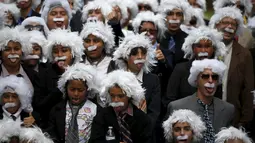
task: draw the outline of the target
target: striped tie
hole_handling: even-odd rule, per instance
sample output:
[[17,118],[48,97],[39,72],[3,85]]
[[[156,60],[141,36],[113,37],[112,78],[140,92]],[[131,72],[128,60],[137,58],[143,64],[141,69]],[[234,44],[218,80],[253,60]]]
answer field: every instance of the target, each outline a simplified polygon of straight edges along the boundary
[[120,133],[122,137],[122,140],[126,143],[133,143],[132,139],[131,138],[131,134],[129,130],[129,125],[124,121],[126,120],[124,120],[127,115],[128,114],[123,114],[118,116],[118,120],[120,127]]

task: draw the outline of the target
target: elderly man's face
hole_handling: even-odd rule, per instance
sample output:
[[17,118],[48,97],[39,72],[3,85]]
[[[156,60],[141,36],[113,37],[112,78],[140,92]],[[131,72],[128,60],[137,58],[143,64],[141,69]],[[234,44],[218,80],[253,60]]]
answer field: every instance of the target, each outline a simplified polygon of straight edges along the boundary
[[74,105],[78,105],[82,103],[86,100],[87,88],[87,86],[84,81],[80,80],[70,80],[72,81],[68,81],[67,88],[67,94],[70,102]]
[[174,124],[173,127],[173,134],[174,142],[177,143],[192,143],[193,137],[193,132],[191,127],[189,123],[185,122],[178,122]]
[[216,27],[218,30],[219,31],[223,32],[223,40],[225,44],[228,44],[233,40],[237,30],[238,26],[238,24],[236,20],[230,17],[227,17],[223,18],[217,25],[216,23]]
[[22,48],[20,43],[19,42],[9,41],[7,45],[3,51],[2,52],[2,56],[3,64],[6,66],[12,67],[16,67],[20,65],[20,63],[22,55]]
[[197,0],[188,0],[189,3],[192,7],[197,8],[201,8],[201,7],[197,2]]
[[180,28],[180,26],[184,19],[183,11],[179,9],[174,9],[166,13],[168,15],[166,16],[167,22],[168,30],[174,32],[179,30]]
[[2,102],[2,104],[5,108],[5,104],[11,104],[9,103],[13,104],[13,105],[5,109],[11,114],[15,114],[17,112],[21,105],[20,100],[17,94],[15,93],[7,92],[2,95],[2,100],[1,98]]
[[122,103],[125,105],[121,106],[113,107],[115,111],[116,112],[118,113],[124,111],[128,108],[129,100],[129,99],[126,95],[124,91],[118,86],[113,86],[115,87],[111,87],[108,92],[109,92],[109,94],[111,98],[111,102],[114,103]]
[[41,47],[37,44],[33,44],[33,52],[25,58],[25,64],[31,67],[35,67],[39,62],[39,61],[42,56],[42,52]]
[[224,142],[226,143],[244,143],[242,140],[238,139],[230,139],[226,141]]
[[210,97],[214,95],[216,91],[218,83],[219,77],[217,74],[213,73],[211,69],[204,69],[204,71],[199,74],[197,78],[197,83],[198,93],[199,91],[201,95],[208,97]]
[[147,32],[146,33],[146,37],[147,35],[150,39],[153,45],[156,41],[157,37],[157,32],[158,32],[155,26],[152,22],[142,22],[141,27],[140,25],[139,33]]
[[198,60],[202,60],[206,58],[212,58],[214,52],[214,48],[213,47],[212,42],[211,40],[203,39],[199,41],[200,42],[192,45],[193,51],[194,54],[196,59]]
[[136,47],[138,48],[133,48],[130,53],[129,58],[127,61],[127,66],[130,71],[134,73],[139,73],[140,71],[143,67],[146,59],[147,53],[147,49],[146,49],[142,47]]
[[[102,40],[102,39],[99,38],[91,34],[86,38],[85,37],[84,42],[85,52],[88,57],[93,60],[98,60],[102,57],[104,53],[103,54],[104,44]],[[92,46],[96,46],[95,49],[92,50],[91,48]]]
[[53,8],[49,13],[47,19],[47,25],[50,30],[59,28],[63,28],[67,29],[68,27],[69,22],[68,19],[68,14],[66,10],[62,7],[55,7],[57,8]]
[[91,9],[93,10],[89,10],[88,15],[88,17],[97,17],[98,20],[104,22],[105,20],[105,19],[102,13],[101,9]]
[[71,65],[73,60],[72,55],[71,49],[69,47],[65,47],[61,45],[55,45],[53,48],[52,53],[54,61],[58,66],[61,69],[66,69],[64,68]]

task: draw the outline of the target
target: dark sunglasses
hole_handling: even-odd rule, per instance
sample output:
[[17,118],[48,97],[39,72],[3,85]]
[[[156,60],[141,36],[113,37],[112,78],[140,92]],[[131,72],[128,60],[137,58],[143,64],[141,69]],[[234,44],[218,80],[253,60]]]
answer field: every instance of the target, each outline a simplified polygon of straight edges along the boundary
[[43,26],[41,25],[34,25],[36,26],[32,25],[26,25],[25,28],[29,31],[35,30],[42,31],[43,31]]
[[219,79],[219,76],[215,74],[214,75],[206,74],[202,74],[201,77],[202,79],[207,80],[211,77],[213,81],[214,80],[215,81]]

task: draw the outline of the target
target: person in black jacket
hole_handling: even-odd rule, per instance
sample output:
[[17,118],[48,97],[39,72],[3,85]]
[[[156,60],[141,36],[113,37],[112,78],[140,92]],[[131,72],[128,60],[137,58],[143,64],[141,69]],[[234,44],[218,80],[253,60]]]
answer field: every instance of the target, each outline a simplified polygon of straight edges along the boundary
[[[140,103],[144,98],[145,91],[134,75],[132,73],[121,70],[117,70],[108,74],[108,75],[102,82],[101,98],[105,101],[107,107],[103,108],[95,117],[92,124],[91,135],[89,143],[104,143],[108,142],[117,143],[123,142],[144,143],[150,143],[152,134],[152,127],[150,118],[142,111],[138,108]],[[109,134],[109,132],[113,132],[115,134]]]

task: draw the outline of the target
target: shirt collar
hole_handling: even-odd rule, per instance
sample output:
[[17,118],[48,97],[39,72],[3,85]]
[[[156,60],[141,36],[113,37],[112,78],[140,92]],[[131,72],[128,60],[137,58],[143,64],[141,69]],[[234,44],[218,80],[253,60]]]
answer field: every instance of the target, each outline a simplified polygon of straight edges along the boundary
[[139,70],[141,71],[136,75],[137,80],[141,83],[143,83],[143,69]]
[[228,54],[231,49],[232,49],[233,41],[232,42],[227,45],[226,46],[227,52]]
[[126,114],[125,113],[131,116],[133,116],[133,108],[132,104],[129,104],[128,108],[124,111],[123,110],[122,114]]
[[3,106],[2,109],[5,115],[9,117],[10,119],[12,115],[16,117],[16,118],[19,117],[22,110],[22,108],[18,108],[20,109],[14,114],[10,114]]
[[[3,64],[1,65],[2,67],[2,76],[5,77],[10,75],[6,68],[5,68]],[[20,64],[19,72],[16,74],[21,74],[24,78],[26,74],[22,66]]]
[[[26,17],[27,18],[32,16],[33,11],[32,7],[31,9]],[[24,20],[23,16],[22,18],[21,16],[18,20],[18,24],[21,24]]]

